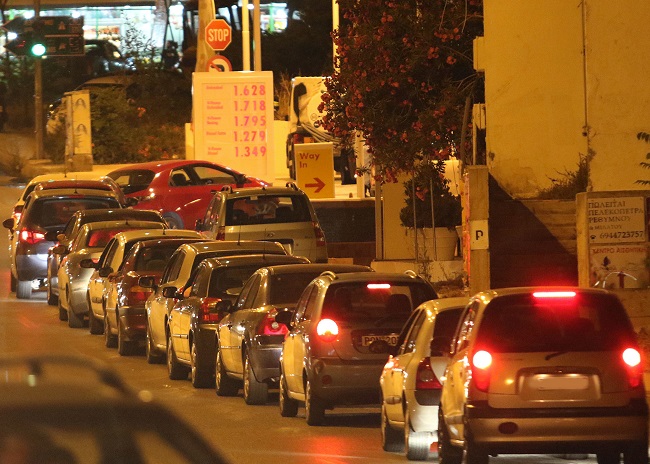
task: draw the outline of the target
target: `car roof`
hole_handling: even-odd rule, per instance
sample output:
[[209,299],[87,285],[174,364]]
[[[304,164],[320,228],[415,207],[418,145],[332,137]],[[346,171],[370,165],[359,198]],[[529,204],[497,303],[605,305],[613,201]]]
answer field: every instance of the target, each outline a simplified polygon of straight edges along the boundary
[[379,282],[386,281],[404,283],[428,283],[427,281],[413,273],[360,272],[339,274],[331,273],[321,275],[322,278],[330,278],[332,282],[356,283],[369,282]]
[[419,307],[430,311],[437,314],[437,313],[448,310],[458,308],[462,308],[468,305],[470,301],[469,296],[465,296],[461,297],[440,298],[423,302]]
[[88,179],[89,180],[75,179],[63,179],[61,180],[51,180],[46,182],[42,182],[36,187],[42,190],[52,189],[75,188],[73,189],[85,188],[105,190],[112,190],[112,185],[100,180]]
[[219,164],[206,161],[196,160],[164,160],[162,161],[152,161],[124,166],[113,171],[110,174],[126,171],[139,170],[148,170],[158,172],[188,165],[216,165],[226,169],[233,170],[233,169]]
[[210,258],[203,260],[204,265],[211,267],[230,266],[260,265],[260,267],[264,267],[268,265],[279,264],[295,264],[300,265],[300,263],[309,263],[309,260],[305,258],[291,255],[257,254],[251,254],[249,255],[240,255],[220,257]]
[[235,188],[231,189],[226,186],[221,192],[228,196],[228,198],[241,197],[271,195],[306,195],[303,191],[299,189],[290,187],[251,187]]
[[249,240],[244,240],[240,241],[207,241],[199,243],[189,244],[183,245],[189,248],[196,254],[215,251],[240,250],[246,250],[246,249],[263,252],[275,252],[282,250],[282,254],[286,254],[286,252],[282,245],[276,242],[257,241]]
[[480,299],[486,303],[493,299],[501,296],[518,295],[527,295],[537,291],[552,292],[574,292],[578,294],[609,295],[614,295],[614,294],[605,289],[595,288],[568,286],[529,286],[525,287],[511,287],[487,290],[479,293],[471,298],[476,299]]
[[90,197],[90,198],[95,197],[113,198],[117,200],[115,192],[111,190],[81,189],[69,188],[71,189],[57,189],[34,191],[29,195],[32,196],[36,199],[38,198],[55,197],[73,197],[77,198]]
[[36,176],[29,181],[28,185],[32,184],[45,182],[49,181],[66,180],[96,180],[103,176],[91,171],[85,171],[83,172],[53,173],[45,174]]
[[122,244],[136,240],[143,240],[151,238],[168,236],[177,237],[202,237],[198,232],[188,230],[170,229],[149,229],[151,230],[142,229],[140,230],[136,230],[121,232],[115,235],[114,238]]
[[128,208],[114,208],[112,209],[90,209],[77,211],[75,214],[80,218],[87,222],[98,222],[97,220],[109,219],[134,218],[132,219],[149,218],[155,216],[160,218],[160,222],[164,222],[164,220],[158,211],[152,210],[139,210]]
[[307,264],[293,265],[290,264],[269,266],[265,268],[270,275],[300,274],[309,273],[331,271],[336,273],[357,272],[374,272],[373,269],[367,266],[348,264],[320,263],[311,263]]
[[191,243],[205,241],[205,239],[201,238],[188,237],[184,238],[175,237],[173,238],[161,238],[145,240],[140,241],[140,247],[146,247],[144,248],[152,247],[169,245],[173,245],[177,244],[179,246],[186,243]]
[[162,229],[166,227],[164,223],[152,221],[147,221],[128,219],[123,220],[105,221],[94,222],[90,222],[83,225],[82,228],[86,228],[88,230],[95,230],[108,229],[120,227],[124,226],[128,226],[153,229]]

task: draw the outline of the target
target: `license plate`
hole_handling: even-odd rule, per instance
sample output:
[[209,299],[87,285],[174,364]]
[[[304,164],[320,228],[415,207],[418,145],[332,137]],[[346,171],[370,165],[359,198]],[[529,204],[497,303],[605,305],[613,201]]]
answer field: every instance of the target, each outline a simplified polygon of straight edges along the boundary
[[396,346],[398,337],[397,333],[392,335],[366,335],[362,336],[362,346],[368,346],[376,341],[383,341],[387,343],[391,346]]
[[578,374],[550,375],[546,374],[540,374],[535,377],[535,385],[537,389],[541,391],[550,390],[586,390],[589,386],[589,379],[587,376]]

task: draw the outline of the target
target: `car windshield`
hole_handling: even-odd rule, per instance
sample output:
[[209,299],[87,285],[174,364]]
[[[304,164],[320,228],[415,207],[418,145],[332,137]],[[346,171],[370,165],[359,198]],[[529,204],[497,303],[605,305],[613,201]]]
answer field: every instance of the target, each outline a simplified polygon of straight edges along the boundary
[[249,225],[275,223],[284,223],[307,222],[311,221],[310,211],[306,198],[300,195],[257,195],[248,197],[240,197],[228,199],[226,203],[226,226],[239,225]]
[[635,334],[623,307],[617,299],[603,295],[579,294],[573,297],[557,298],[536,298],[531,295],[521,295],[505,296],[494,299],[486,308],[483,319],[478,328],[477,343],[488,348],[492,351],[505,353],[520,352],[591,351],[603,351],[616,349],[634,342]]
[[381,282],[363,282],[332,284],[329,288],[323,304],[322,317],[328,317],[338,321],[356,321],[373,322],[390,321],[394,322],[402,320],[406,322],[412,310],[424,301],[435,298],[435,292],[425,285],[383,281]]
[[120,206],[116,199],[106,197],[102,198],[96,197],[81,196],[73,198],[62,198],[58,197],[48,198],[44,198],[37,200],[29,210],[25,219],[27,225],[39,225],[46,228],[61,228],[66,224],[76,211],[88,209],[107,208],[119,208]]
[[295,304],[298,300],[303,291],[312,280],[320,275],[321,271],[316,271],[312,273],[294,273],[273,275],[270,280],[270,299],[269,304],[276,305],[290,303]]
[[154,178],[155,174],[153,171],[140,169],[136,169],[132,170],[125,170],[111,173],[107,175],[113,179],[125,194],[129,194],[147,189]]

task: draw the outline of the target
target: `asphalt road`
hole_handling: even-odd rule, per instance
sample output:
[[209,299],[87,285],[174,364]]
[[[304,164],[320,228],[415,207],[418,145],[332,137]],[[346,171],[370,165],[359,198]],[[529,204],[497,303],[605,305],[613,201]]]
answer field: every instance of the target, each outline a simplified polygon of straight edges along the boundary
[[[188,381],[170,381],[164,365],[148,365],[142,355],[122,357],[113,349],[104,348],[103,337],[89,335],[88,329],[69,329],[66,323],[59,321],[56,308],[46,304],[44,293],[36,294],[30,301],[18,300],[9,291],[9,258],[6,253],[0,253],[0,353],[53,353],[82,354],[105,361],[114,367],[130,385],[138,389],[151,391],[156,400],[175,411],[192,425],[234,464],[264,463],[269,464],[370,464],[407,462],[404,454],[388,453],[381,450],[379,408],[348,410],[339,408],[328,414],[325,426],[312,428],[306,424],[302,408],[296,418],[282,418],[279,413],[276,394],[266,406],[247,406],[241,397],[227,398],[217,397],[212,389],[194,389]],[[564,463],[594,463],[596,459],[560,459],[549,456],[505,456],[491,459],[490,463]],[[0,219],[8,218],[14,202],[20,193],[20,188],[0,187]],[[6,250],[7,238],[6,233],[0,233],[0,250]],[[433,456],[429,462],[438,462]]]

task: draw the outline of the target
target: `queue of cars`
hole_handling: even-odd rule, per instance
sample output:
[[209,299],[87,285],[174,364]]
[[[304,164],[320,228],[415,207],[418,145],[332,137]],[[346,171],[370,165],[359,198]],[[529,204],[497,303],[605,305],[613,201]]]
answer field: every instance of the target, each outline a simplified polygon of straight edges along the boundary
[[[279,390],[279,414],[294,418],[302,407],[308,425],[323,425],[328,409],[364,405],[380,406],[382,447],[388,452],[405,452],[408,460],[427,460],[435,443],[442,464],[487,464],[491,455],[513,453],[595,453],[599,463],[648,464],[648,409],[643,382],[641,349],[619,298],[604,290],[548,287],[497,289],[468,297],[440,299],[430,283],[411,271],[402,274],[380,273],[363,266],[314,263],[302,254],[313,248],[284,240],[279,226],[276,236],[243,235],[253,219],[268,225],[307,222],[315,232],[317,219],[309,205],[300,213],[305,197],[295,186],[241,188],[228,186],[214,193],[196,230],[171,230],[168,223],[127,218],[107,222],[106,217],[77,226],[75,235],[62,234],[65,216],[76,225],[82,215],[71,210],[97,206],[106,197],[106,211],[122,206],[114,194],[88,189],[35,189],[27,198],[20,221],[3,223],[18,237],[13,247],[15,253],[30,248],[19,243],[25,230],[43,235],[35,241],[48,243],[55,255],[63,255],[58,270],[58,299],[71,327],[83,326],[86,313],[91,334],[104,334],[105,346],[118,348],[119,355],[133,355],[142,344],[148,363],[165,362],[171,380],[190,379],[195,388],[214,388],[218,396],[235,396],[242,390],[246,405],[268,403],[269,388]],[[38,227],[31,225],[35,205],[50,201]],[[232,238],[219,231],[230,227],[241,228]],[[94,233],[104,233],[93,248],[90,241]],[[64,246],[45,239],[54,232]],[[284,215],[282,207],[292,209],[293,216]],[[73,285],[82,273],[85,284]],[[74,299],[75,291],[86,298]]]

